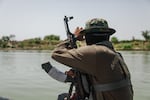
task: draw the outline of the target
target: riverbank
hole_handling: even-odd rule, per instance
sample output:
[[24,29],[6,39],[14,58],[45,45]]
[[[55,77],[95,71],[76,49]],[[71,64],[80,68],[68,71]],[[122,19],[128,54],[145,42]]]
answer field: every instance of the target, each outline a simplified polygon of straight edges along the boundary
[[[17,42],[14,43],[14,44],[6,46],[7,47],[0,47],[0,50],[53,50],[56,46],[56,45],[60,43],[62,41],[52,41],[50,42],[31,43]],[[118,50],[126,50],[141,51],[149,51],[150,49],[150,41],[137,40],[135,41],[122,41],[115,43],[113,43],[115,49]],[[85,44],[85,42],[77,42],[78,46],[81,47],[79,46],[84,46]]]
[[150,41],[122,41],[118,43],[113,43],[115,49],[118,50],[129,50],[142,51],[149,51],[150,49]]

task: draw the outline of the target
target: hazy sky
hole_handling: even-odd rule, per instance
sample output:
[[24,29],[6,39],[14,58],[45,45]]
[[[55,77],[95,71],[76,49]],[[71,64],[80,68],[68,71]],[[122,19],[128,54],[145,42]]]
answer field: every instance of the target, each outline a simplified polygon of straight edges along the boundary
[[89,19],[98,17],[99,18],[103,18],[107,20],[109,24],[109,27],[116,29],[117,32],[112,36],[117,36],[119,40],[126,39],[132,39],[133,36],[139,39],[143,39],[142,34],[141,36],[141,31],[148,30],[150,30],[150,0],[0,0],[0,37],[5,35],[9,35],[12,34],[16,35],[16,40],[21,40],[30,38],[39,37],[43,38],[46,35],[53,34],[60,35],[61,39],[65,39],[66,35],[63,21],[64,15],[70,16],[74,16],[74,19],[69,23],[70,27],[70,29],[73,33],[73,31],[77,26],[81,26],[84,27],[84,23]]

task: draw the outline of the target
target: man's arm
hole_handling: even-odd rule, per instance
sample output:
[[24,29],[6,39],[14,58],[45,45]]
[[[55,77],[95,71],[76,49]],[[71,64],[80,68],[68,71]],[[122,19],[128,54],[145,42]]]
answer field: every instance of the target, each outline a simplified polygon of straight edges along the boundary
[[42,64],[42,68],[44,69],[47,74],[48,72],[48,75],[52,77],[54,79],[61,82],[72,82],[73,80],[74,79],[70,76],[62,72],[56,68],[51,65],[50,62],[47,62]]
[[92,48],[94,47],[87,46],[81,47],[77,49],[69,49],[64,46],[65,44],[64,42],[63,46],[61,43],[61,47],[56,47],[52,54],[52,58],[58,62],[63,64],[69,67],[71,67],[81,71],[89,74],[93,74],[93,76],[96,70],[96,69],[92,67],[96,66],[96,50]]

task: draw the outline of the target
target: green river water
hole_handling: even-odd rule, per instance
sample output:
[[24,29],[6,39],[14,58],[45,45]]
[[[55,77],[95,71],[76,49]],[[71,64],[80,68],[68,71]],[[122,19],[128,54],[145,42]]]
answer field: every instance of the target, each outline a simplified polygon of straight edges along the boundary
[[[50,51],[0,51],[0,97],[3,97],[8,98],[11,100],[57,100],[57,95],[64,92],[68,92],[69,84],[61,83],[55,80],[50,77],[42,70],[41,65],[43,63],[49,61],[56,67],[63,71],[67,70],[68,68],[67,67],[60,64],[51,59],[50,55],[51,55]],[[122,54],[128,66],[131,73],[131,75],[134,91],[134,100],[150,100],[150,51],[121,51]]]

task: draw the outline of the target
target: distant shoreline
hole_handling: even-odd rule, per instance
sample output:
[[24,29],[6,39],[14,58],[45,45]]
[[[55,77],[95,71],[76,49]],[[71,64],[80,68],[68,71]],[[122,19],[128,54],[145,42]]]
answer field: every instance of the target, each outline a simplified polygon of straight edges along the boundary
[[[115,50],[120,51],[150,51],[150,42],[133,42],[129,41],[131,42],[125,42],[113,43]],[[45,51],[43,50],[47,51],[45,50],[50,51],[51,51],[56,47],[56,43],[55,45],[34,45],[34,47],[26,47],[20,48],[16,47],[10,48],[12,47],[4,48],[0,48],[0,50],[6,51],[13,50],[32,50]],[[80,44],[81,46],[83,45],[81,44]]]

